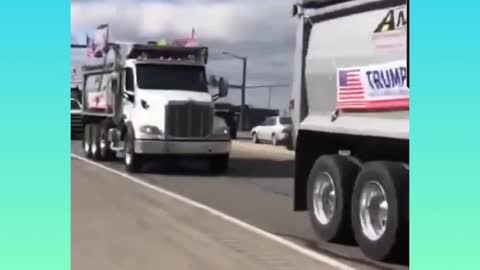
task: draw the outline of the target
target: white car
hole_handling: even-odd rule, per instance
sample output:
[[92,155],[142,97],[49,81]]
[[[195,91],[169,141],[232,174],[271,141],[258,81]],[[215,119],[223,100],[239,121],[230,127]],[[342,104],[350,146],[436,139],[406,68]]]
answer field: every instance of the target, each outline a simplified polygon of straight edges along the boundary
[[252,129],[251,133],[252,139],[254,143],[267,142],[271,142],[274,146],[284,142],[288,140],[291,132],[292,122],[290,117],[285,117],[275,116],[273,117],[268,117],[264,122],[257,126]]

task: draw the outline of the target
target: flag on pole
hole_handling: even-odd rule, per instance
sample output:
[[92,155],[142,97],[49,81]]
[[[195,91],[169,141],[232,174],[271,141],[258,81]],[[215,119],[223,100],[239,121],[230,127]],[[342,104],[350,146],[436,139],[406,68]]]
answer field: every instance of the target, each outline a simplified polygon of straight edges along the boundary
[[93,38],[88,35],[87,36],[87,53],[88,57],[93,58],[103,58],[108,52],[108,25],[106,24],[102,24],[97,27],[94,33]]
[[95,48],[94,47],[93,40],[87,33],[86,38],[87,50],[87,54],[88,58],[93,58],[94,56],[94,52]]
[[195,31],[195,30],[196,29],[192,28],[191,38],[186,42],[185,47],[194,47],[198,46],[198,44],[196,40]]
[[195,32],[195,30],[196,29],[192,28],[191,36],[190,38],[180,39],[174,40],[173,43],[174,46],[187,47],[194,47],[198,46],[198,43],[196,39]]

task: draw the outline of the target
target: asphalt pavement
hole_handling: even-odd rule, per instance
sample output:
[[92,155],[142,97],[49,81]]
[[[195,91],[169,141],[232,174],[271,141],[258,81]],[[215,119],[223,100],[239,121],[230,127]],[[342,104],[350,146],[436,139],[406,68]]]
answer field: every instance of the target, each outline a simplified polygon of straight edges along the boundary
[[[356,269],[384,269],[407,270],[408,266],[385,264],[369,260],[360,251],[357,247],[324,243],[318,246],[306,212],[296,212],[292,211],[293,173],[293,156],[291,152],[269,146],[235,142],[233,149],[230,171],[224,176],[210,176],[202,163],[192,163],[178,164],[177,168],[163,168],[161,164],[148,164],[145,169],[147,173],[135,174],[136,178],[149,185],[170,191],[212,208],[290,242],[306,250],[310,250]],[[210,221],[205,221],[205,226],[199,226],[192,216],[188,221],[165,217],[178,214],[176,209],[161,205],[154,200],[162,200],[158,194],[149,194],[149,200],[143,198],[144,212],[135,210],[141,200],[130,193],[140,188],[133,185],[120,192],[115,191],[125,184],[118,177],[106,176],[102,170],[82,161],[72,159],[72,260],[78,262],[94,253],[100,262],[115,257],[115,248],[121,249],[118,254],[126,265],[135,265],[134,261],[144,258],[154,267],[154,259],[144,257],[166,248],[161,246],[164,241],[161,237],[172,239],[177,232],[173,230],[157,239],[147,236],[157,227],[157,233],[166,233],[161,228],[176,224],[196,224],[190,230],[199,230],[204,234],[206,230],[214,230],[215,227],[209,228]],[[176,251],[182,253],[170,257],[187,261],[201,260],[195,269],[217,269],[220,265],[209,264],[210,254],[199,255],[188,249],[180,249]],[[114,232],[106,232],[104,236],[115,240],[113,244],[90,235],[92,246],[91,250],[82,234],[103,235],[101,231],[116,227],[120,229],[115,237]],[[124,173],[122,161],[100,163],[117,172]],[[83,156],[79,142],[72,142],[72,155]],[[86,255],[74,255],[76,241],[82,244]],[[309,268],[300,264],[291,264],[288,260],[281,269]],[[84,198],[84,210],[75,210],[75,198]],[[143,249],[146,253],[126,259],[133,248]],[[270,267],[251,264],[238,269],[272,269]],[[152,215],[157,217],[153,222],[158,226],[141,224],[141,220],[148,219]],[[83,196],[81,192],[82,186],[74,181],[90,183],[92,191],[87,191],[87,187],[83,187]],[[95,186],[95,181],[107,186],[103,187],[105,194],[96,194],[103,188]],[[189,265],[176,265],[170,269],[186,269]],[[110,204],[111,210],[106,209],[100,213],[102,204]],[[185,245],[187,240],[178,239],[177,246]],[[98,229],[93,221],[102,216]],[[208,239],[204,241],[213,241],[212,246],[219,245],[218,240]],[[125,239],[117,235],[133,234],[128,229],[135,233]],[[79,263],[79,267],[86,268],[97,269],[90,264],[87,267]],[[122,268],[117,265],[115,269],[133,269],[126,266]],[[231,225],[226,231],[239,229]],[[227,259],[238,255],[228,255],[231,250],[225,255]],[[320,262],[317,269],[330,269],[319,267],[324,265]],[[110,269],[105,261],[103,269]],[[98,198],[97,202],[92,198],[95,194]],[[137,269],[151,269],[146,266]],[[139,236],[142,240],[137,240],[136,232]],[[210,242],[204,242],[205,246],[209,246]],[[225,267],[221,269],[237,269]],[[128,219],[136,220],[137,224]],[[112,212],[112,217],[106,214]],[[114,203],[114,199],[121,200]],[[91,207],[93,213],[88,212]],[[236,240],[243,239],[243,235]],[[246,252],[242,248],[239,252]]]
[[324,270],[337,269],[332,266],[318,261],[311,257],[292,251],[290,248],[260,236],[253,231],[245,229],[186,203],[181,202],[125,179],[119,179],[118,175],[72,158],[71,184],[72,188],[72,269],[106,270],[163,269],[235,270],[254,269],[316,269]]

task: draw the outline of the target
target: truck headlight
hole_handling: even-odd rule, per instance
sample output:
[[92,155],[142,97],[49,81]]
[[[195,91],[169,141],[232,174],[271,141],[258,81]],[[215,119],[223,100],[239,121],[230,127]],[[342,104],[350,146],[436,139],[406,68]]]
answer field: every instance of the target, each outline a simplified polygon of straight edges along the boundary
[[214,123],[213,136],[218,137],[224,138],[226,137],[230,137],[230,131],[228,126],[226,125],[225,120],[217,116],[214,116]]
[[215,128],[213,134],[217,136],[227,136],[229,135],[229,131],[228,127],[222,127],[224,126]]
[[145,125],[140,127],[140,132],[145,134],[152,135],[162,135],[162,132],[158,127],[149,125]]
[[229,133],[228,127],[227,129],[226,127],[221,129],[221,133],[224,135],[228,135]]

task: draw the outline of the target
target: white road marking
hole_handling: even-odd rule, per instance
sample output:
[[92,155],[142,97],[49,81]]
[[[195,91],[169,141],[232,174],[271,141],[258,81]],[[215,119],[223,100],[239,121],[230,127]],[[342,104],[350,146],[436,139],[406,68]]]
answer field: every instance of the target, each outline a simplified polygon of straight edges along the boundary
[[130,175],[111,168],[104,165],[71,153],[71,157],[106,170],[123,177],[126,179],[162,194],[207,212],[226,221],[241,227],[247,230],[257,234],[280,244],[300,253],[320,262],[324,263],[341,270],[358,270],[354,268],[327,256],[298,245],[281,237],[275,235],[226,214],[183,196],[153,185],[145,181]]

